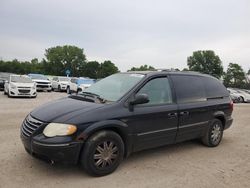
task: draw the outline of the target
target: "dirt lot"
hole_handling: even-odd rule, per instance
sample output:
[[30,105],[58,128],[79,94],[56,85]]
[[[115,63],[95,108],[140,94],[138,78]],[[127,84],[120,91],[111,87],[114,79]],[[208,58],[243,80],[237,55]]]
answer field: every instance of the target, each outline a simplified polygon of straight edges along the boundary
[[65,96],[67,95],[63,93],[40,93],[36,99],[9,99],[0,92],[0,187],[28,187],[106,187],[110,188],[115,187],[165,187],[190,187],[194,188],[199,187],[250,187],[250,104],[239,104],[235,105],[233,126],[229,130],[225,131],[224,138],[220,146],[216,148],[209,148],[205,147],[196,141],[192,141],[179,144],[141,152],[134,154],[124,161],[114,173],[108,176],[99,178],[88,177],[81,168],[76,166],[50,165],[42,161],[36,159],[28,155],[25,151],[19,137],[19,131],[21,123],[25,116],[34,108],[48,101]]

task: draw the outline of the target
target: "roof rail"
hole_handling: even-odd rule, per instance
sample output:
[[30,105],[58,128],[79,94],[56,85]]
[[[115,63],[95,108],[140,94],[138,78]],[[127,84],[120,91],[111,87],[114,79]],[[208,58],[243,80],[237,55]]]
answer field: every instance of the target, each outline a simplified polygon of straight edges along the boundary
[[175,72],[179,71],[173,68],[168,69],[164,68],[159,68],[161,69],[156,69],[154,70],[161,72],[159,71],[166,72]]

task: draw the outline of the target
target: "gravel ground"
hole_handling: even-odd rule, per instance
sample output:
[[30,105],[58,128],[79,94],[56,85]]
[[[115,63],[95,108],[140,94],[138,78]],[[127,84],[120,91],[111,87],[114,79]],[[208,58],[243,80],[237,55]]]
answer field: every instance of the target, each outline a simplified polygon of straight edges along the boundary
[[133,187],[190,187],[194,188],[199,187],[250,187],[250,104],[239,104],[235,105],[233,114],[234,120],[233,126],[224,133],[224,138],[219,147],[213,148],[209,148],[205,147],[196,141],[191,141],[178,144],[145,151],[133,154],[121,164],[119,168],[112,174],[104,177],[97,178],[89,177],[79,166],[66,166],[58,164],[53,166],[32,157],[26,153],[19,137],[19,130],[22,121],[29,112],[34,108],[42,104],[55,99],[66,96],[66,93],[39,93],[37,99],[8,98],[0,91],[0,188],[7,187],[9,188],[22,187],[28,188],[33,187],[106,187],[110,188],[115,187],[124,187],[128,188]]

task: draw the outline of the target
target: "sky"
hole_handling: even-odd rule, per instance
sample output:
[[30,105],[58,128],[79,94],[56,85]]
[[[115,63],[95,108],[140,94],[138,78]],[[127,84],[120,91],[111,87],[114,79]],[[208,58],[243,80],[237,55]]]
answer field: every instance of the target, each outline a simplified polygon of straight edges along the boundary
[[75,45],[83,49],[88,61],[96,60],[102,62],[105,60],[111,60],[121,71],[125,71],[131,68],[146,64],[150,65],[156,68],[177,68],[182,69],[187,67],[187,57],[192,55],[192,51],[203,50],[214,50],[216,54],[220,57],[226,70],[228,64],[231,62],[240,64],[246,72],[250,67],[250,0],[0,0],[0,59],[7,60],[11,60],[15,58],[24,61],[29,61],[33,58],[37,58],[40,60],[44,57],[45,49],[59,45]]

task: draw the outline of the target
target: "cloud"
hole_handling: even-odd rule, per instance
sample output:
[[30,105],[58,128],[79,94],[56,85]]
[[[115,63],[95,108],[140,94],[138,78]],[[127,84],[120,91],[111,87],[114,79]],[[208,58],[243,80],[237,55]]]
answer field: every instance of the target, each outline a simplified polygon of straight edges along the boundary
[[0,57],[9,59],[16,58],[30,59],[34,57],[42,58],[45,49],[56,45],[72,44],[84,48],[88,59],[102,61],[108,59],[116,63],[119,68],[124,71],[134,66],[138,66],[144,64],[149,64],[159,68],[185,68],[187,56],[190,56],[194,50],[203,50],[207,49],[214,50],[221,58],[226,66],[231,61],[241,64],[246,69],[250,68],[249,66],[250,23],[248,19],[250,16],[250,3],[246,0],[241,0],[237,1],[229,0],[214,1],[208,0],[191,0],[187,1],[179,0],[172,1],[168,0],[105,0],[86,1],[76,0],[53,0],[25,0],[21,1],[7,0],[2,0],[0,8],[0,22],[1,26],[0,35]]

